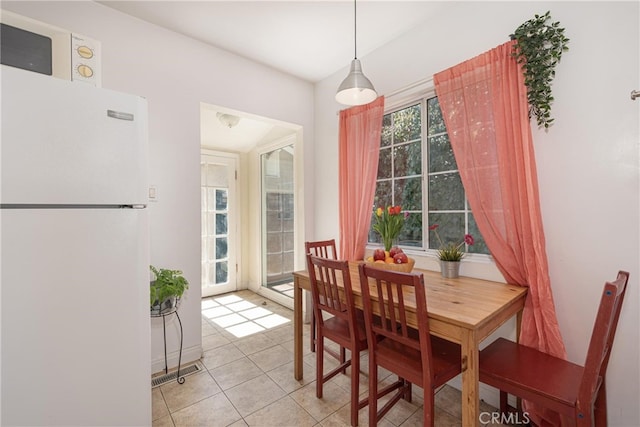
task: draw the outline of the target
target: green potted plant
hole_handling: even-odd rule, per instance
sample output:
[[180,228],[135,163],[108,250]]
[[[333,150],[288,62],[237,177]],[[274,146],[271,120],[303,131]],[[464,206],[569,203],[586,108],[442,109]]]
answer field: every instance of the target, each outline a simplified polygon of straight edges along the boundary
[[527,89],[528,102],[530,106],[529,117],[535,115],[539,126],[547,129],[554,122],[550,114],[551,106],[554,99],[552,95],[551,86],[552,81],[555,76],[555,67],[560,60],[563,53],[569,49],[568,44],[569,40],[564,34],[565,29],[560,26],[559,22],[546,23],[552,18],[548,10],[544,15],[538,15],[519,26],[510,37],[516,40],[513,55],[522,67]]
[[434,224],[429,227],[429,231],[433,231],[439,242],[440,246],[437,252],[437,256],[440,261],[442,277],[453,278],[458,277],[460,262],[465,254],[464,250],[465,244],[469,246],[474,244],[474,237],[470,234],[465,234],[461,242],[448,242],[445,244],[442,240],[437,230],[439,224]]
[[174,270],[161,268],[159,269],[150,264],[150,269],[156,278],[150,282],[150,303],[152,315],[160,315],[171,311],[177,308],[179,300],[187,289],[189,285],[181,270]]

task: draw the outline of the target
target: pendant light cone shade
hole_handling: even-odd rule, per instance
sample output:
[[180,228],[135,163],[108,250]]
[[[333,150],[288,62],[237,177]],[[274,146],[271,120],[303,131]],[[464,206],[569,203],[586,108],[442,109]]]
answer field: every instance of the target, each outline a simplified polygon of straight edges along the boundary
[[356,106],[366,104],[371,102],[377,98],[377,94],[370,80],[363,74],[361,64],[359,60],[356,58],[351,62],[350,71],[339,87],[335,98],[340,104]]
[[340,104],[352,106],[367,104],[373,101],[377,98],[377,94],[370,80],[363,74],[361,64],[357,57],[357,13],[356,0],[354,0],[354,59],[352,60],[349,73],[340,85],[336,94],[335,98]]

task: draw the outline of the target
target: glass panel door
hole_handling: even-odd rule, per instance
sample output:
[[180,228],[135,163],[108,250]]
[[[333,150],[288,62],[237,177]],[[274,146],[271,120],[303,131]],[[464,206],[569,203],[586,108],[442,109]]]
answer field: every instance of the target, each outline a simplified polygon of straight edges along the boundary
[[285,296],[293,297],[294,245],[295,238],[294,227],[294,145],[288,145],[261,155],[262,193],[262,201],[263,273],[262,286]]
[[236,290],[236,262],[235,251],[236,245],[234,205],[235,197],[235,188],[236,162],[234,158],[202,154],[201,164],[201,206],[202,280],[202,296],[205,297]]

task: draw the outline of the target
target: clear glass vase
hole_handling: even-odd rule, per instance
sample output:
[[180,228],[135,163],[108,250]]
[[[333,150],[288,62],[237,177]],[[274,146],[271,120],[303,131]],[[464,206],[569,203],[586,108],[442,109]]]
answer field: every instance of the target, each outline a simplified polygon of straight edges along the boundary
[[384,246],[385,251],[390,251],[390,250],[394,245],[395,247],[396,239],[395,237],[388,237],[382,236],[382,242]]

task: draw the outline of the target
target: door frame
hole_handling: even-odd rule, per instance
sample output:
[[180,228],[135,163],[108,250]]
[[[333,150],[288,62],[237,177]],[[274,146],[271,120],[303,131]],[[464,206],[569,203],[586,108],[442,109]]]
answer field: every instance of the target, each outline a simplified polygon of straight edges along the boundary
[[240,200],[238,186],[238,181],[240,162],[239,154],[224,152],[203,148],[200,153],[201,157],[201,161],[206,156],[214,159],[220,162],[214,164],[224,164],[230,168],[229,177],[228,224],[228,247],[229,269],[229,283],[224,285],[209,286],[205,288],[204,281],[201,284],[202,298],[208,297],[239,290],[239,271],[241,239],[241,228],[239,227],[240,209]]

